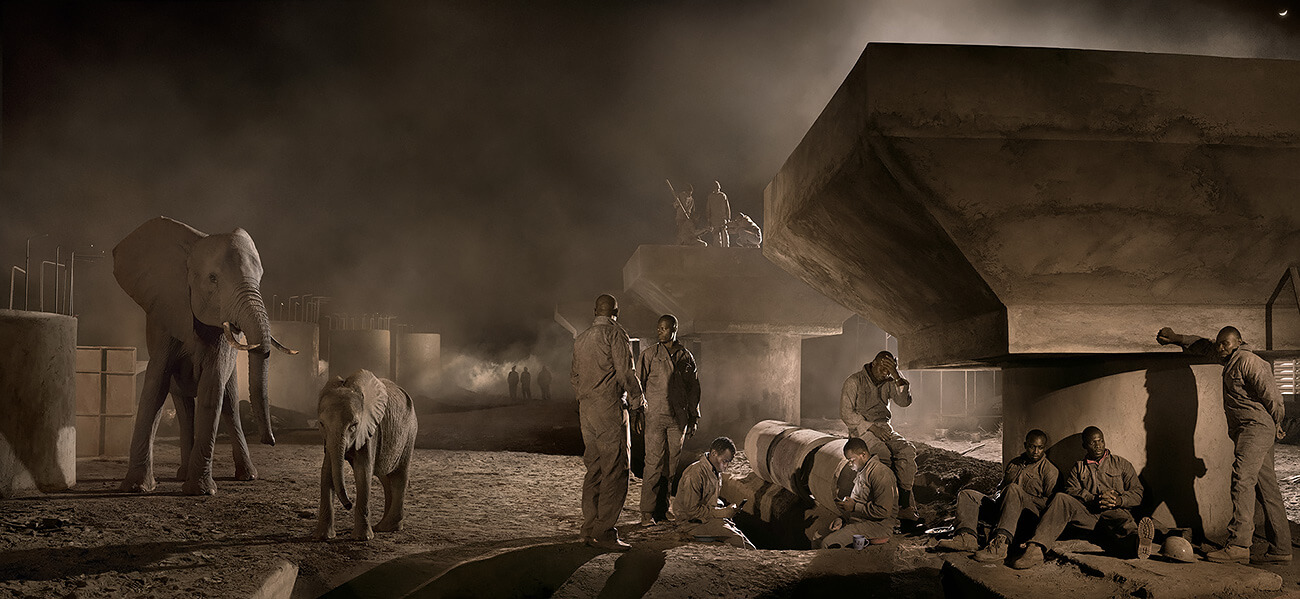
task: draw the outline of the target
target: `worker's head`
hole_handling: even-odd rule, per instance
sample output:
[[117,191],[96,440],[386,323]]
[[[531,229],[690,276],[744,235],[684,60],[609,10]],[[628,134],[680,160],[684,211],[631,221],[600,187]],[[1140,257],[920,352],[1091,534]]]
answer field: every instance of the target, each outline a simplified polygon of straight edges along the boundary
[[711,442],[708,457],[717,472],[723,472],[734,458],[736,450],[734,442],[730,438],[722,436],[716,438]]
[[1218,333],[1215,344],[1215,350],[1220,360],[1225,362],[1243,343],[1239,330],[1232,326],[1225,326]]
[[880,381],[892,377],[897,365],[896,359],[892,353],[888,351],[880,351],[870,363],[863,366],[868,369],[876,380]]
[[1081,436],[1082,442],[1082,446],[1088,459],[1095,460],[1099,460],[1105,455],[1106,447],[1103,433],[1097,426],[1089,426],[1083,430]]
[[616,300],[612,295],[602,294],[596,299],[595,310],[595,316],[617,317],[618,309]]
[[675,340],[678,328],[678,322],[675,316],[669,314],[665,314],[658,319],[656,331],[659,343],[670,343]]
[[1033,429],[1027,433],[1024,442],[1025,456],[1032,462],[1036,462],[1042,459],[1046,454],[1048,443],[1048,437],[1044,431],[1037,429]]
[[517,367],[516,365],[512,365],[511,367],[511,371],[513,372],[516,371]]
[[713,182],[713,187],[712,191],[715,193],[720,192],[721,190],[720,182],[716,181]]
[[844,447],[843,452],[845,457],[849,462],[854,471],[861,471],[871,457],[867,444],[862,438],[853,437],[848,439]]

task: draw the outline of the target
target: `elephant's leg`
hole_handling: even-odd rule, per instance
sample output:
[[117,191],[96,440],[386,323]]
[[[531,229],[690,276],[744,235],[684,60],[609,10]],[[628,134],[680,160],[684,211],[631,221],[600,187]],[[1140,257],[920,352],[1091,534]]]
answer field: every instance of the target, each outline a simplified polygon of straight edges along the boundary
[[331,539],[335,537],[334,522],[333,495],[332,488],[333,484],[331,463],[327,454],[322,458],[320,497],[317,524],[312,536],[317,540]]
[[177,480],[184,481],[188,479],[189,463],[192,451],[194,439],[194,397],[173,393],[172,400],[176,410],[176,414],[179,430],[180,462],[176,476]]
[[257,471],[253,464],[242,428],[242,423],[236,412],[238,401],[237,385],[236,376],[231,376],[225,387],[221,410],[223,419],[231,431],[231,440],[232,456],[235,468],[235,479],[240,480],[253,480],[257,478]]
[[353,540],[368,540],[373,538],[373,531],[369,522],[369,506],[371,482],[373,475],[373,444],[369,444],[364,449],[355,452],[352,463],[355,482],[357,499],[354,508],[354,526],[352,536]]
[[208,353],[200,358],[196,356],[199,364],[198,389],[195,410],[195,439],[191,456],[189,476],[182,488],[183,493],[190,495],[216,495],[216,486],[212,476],[212,460],[225,385],[232,373],[234,366],[235,349],[219,339],[215,347],[207,347]]
[[382,479],[386,502],[385,512],[380,522],[373,529],[377,531],[384,532],[401,530],[401,523],[403,516],[404,500],[408,479],[407,473],[409,464],[408,459],[392,473]]
[[180,345],[163,332],[150,326],[148,346],[150,357],[143,387],[138,403],[131,445],[128,471],[119,487],[122,492],[151,492],[156,486],[153,470],[153,443],[162,407],[168,393],[172,368],[180,349]]

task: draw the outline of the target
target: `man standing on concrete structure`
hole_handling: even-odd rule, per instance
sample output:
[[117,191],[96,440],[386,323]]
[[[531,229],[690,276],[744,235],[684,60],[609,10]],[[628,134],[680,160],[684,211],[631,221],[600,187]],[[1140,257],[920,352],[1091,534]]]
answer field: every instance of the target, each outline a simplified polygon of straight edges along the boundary
[[729,437],[718,437],[711,442],[709,451],[683,471],[679,487],[672,501],[677,517],[686,523],[686,531],[698,540],[721,541],[740,548],[751,549],[756,548],[731,521],[740,508],[733,503],[720,508],[719,496],[722,483],[722,474],[734,458],[736,447]]
[[1073,466],[1067,477],[1064,492],[1055,494],[1044,512],[1032,538],[1026,544],[1026,551],[1011,564],[1015,569],[1028,569],[1043,563],[1045,551],[1053,545],[1068,525],[1072,524],[1088,530],[1100,530],[1105,536],[1105,541],[1136,541],[1136,557],[1143,560],[1150,555],[1155,529],[1154,521],[1146,517],[1136,523],[1130,509],[1142,504],[1143,488],[1133,465],[1127,460],[1106,450],[1103,432],[1095,426],[1088,426],[1081,434],[1085,457]]
[[512,401],[516,400],[519,381],[519,374],[516,370],[516,366],[512,365],[511,369],[507,377],[509,392],[509,396]]
[[643,526],[667,519],[668,499],[676,490],[671,488],[677,477],[680,453],[685,438],[694,435],[699,417],[700,386],[694,357],[677,339],[678,320],[672,314],[665,314],[659,318],[656,331],[658,342],[642,351],[637,368],[646,399],[646,419],[644,433],[645,460],[640,505]]
[[608,550],[627,551],[631,546],[620,540],[615,526],[627,496],[630,458],[629,410],[643,410],[645,406],[643,392],[636,374],[629,335],[617,322],[618,309],[615,298],[608,294],[597,297],[593,324],[575,339],[571,375],[571,380],[579,405],[580,423],[584,446],[583,459],[587,469],[583,486],[582,509],[584,519],[580,533],[585,544]]
[[836,501],[837,506],[841,509],[844,524],[821,540],[821,548],[851,547],[854,535],[862,535],[872,544],[884,544],[893,532],[898,511],[897,494],[897,485],[893,472],[872,455],[865,440],[855,437],[846,442],[843,452],[856,474],[850,496]]
[[[679,245],[698,246],[708,245],[702,240],[698,238],[700,234],[695,224],[696,210],[695,201],[693,197],[693,187],[688,184],[686,188],[679,192],[674,190],[674,206],[677,242]],[[671,182],[669,183],[670,190],[672,190]]]
[[552,380],[552,375],[548,367],[544,365],[542,370],[538,375],[538,384],[542,400],[547,401],[551,400],[550,387]]
[[520,375],[519,381],[521,389],[521,396],[523,400],[531,400],[531,374],[525,365],[523,372]]
[[712,236],[712,245],[724,248],[729,247],[729,236],[726,226],[731,219],[731,211],[728,198],[721,190],[720,183],[716,180],[713,184],[713,190],[708,197],[707,204],[708,226],[717,230]]
[[917,468],[915,447],[890,426],[891,413],[889,407],[890,401],[902,407],[911,406],[910,383],[898,372],[896,359],[890,351],[880,351],[872,362],[864,365],[863,369],[849,376],[843,385],[841,399],[841,416],[848,428],[850,436],[861,438],[868,443],[872,455],[892,455],[892,465],[899,487],[899,519],[914,523],[919,519],[912,504],[912,490]]
[[734,233],[732,243],[735,247],[761,248],[762,236],[761,228],[748,216],[741,211],[737,217],[730,222],[727,229]]
[[[1025,451],[1007,463],[998,491],[990,498],[972,489],[962,489],[957,498],[956,537],[938,543],[939,548],[960,551],[974,551],[974,559],[983,562],[1000,562],[1007,558],[1008,550],[1023,512],[1027,511],[1040,517],[1056,487],[1059,472],[1050,460],[1045,459],[1049,437],[1042,431],[1034,428],[1026,436],[1024,442]],[[977,528],[980,520],[998,523],[985,547],[977,551]]]
[[1216,358],[1224,364],[1222,393],[1229,435],[1234,444],[1234,458],[1231,482],[1232,517],[1228,527],[1228,543],[1224,548],[1205,555],[1209,561],[1246,563],[1251,560],[1250,552],[1255,524],[1256,496],[1263,506],[1265,535],[1269,545],[1268,550],[1253,561],[1265,563],[1289,562],[1292,558],[1290,530],[1282,497],[1274,469],[1274,442],[1286,435],[1281,425],[1284,415],[1284,403],[1270,364],[1246,348],[1237,328],[1229,326],[1220,330],[1214,342],[1192,335],[1181,335],[1166,327],[1157,334],[1157,341],[1162,344],[1177,344],[1189,353]]

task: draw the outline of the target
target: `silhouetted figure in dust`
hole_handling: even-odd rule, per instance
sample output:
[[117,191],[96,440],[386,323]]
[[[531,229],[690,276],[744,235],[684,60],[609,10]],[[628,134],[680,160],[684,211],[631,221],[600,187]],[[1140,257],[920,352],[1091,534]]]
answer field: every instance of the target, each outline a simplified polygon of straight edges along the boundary
[[727,223],[731,220],[731,210],[727,196],[721,190],[720,183],[716,181],[713,184],[713,190],[707,198],[707,210],[708,224],[710,228],[717,228],[711,237],[712,246],[725,248],[730,246],[729,234],[726,228]]
[[547,366],[543,366],[543,370],[538,373],[538,384],[542,400],[549,401],[551,398],[550,388],[552,380],[552,374]]
[[523,372],[520,374],[519,381],[521,389],[521,396],[523,400],[531,400],[531,374],[525,365]]
[[575,338],[571,377],[579,407],[581,431],[585,448],[583,458],[587,469],[583,484],[582,506],[583,520],[581,534],[584,544],[608,550],[627,551],[631,546],[620,540],[615,525],[626,500],[630,470],[629,408],[635,412],[643,412],[645,404],[643,392],[634,367],[631,343],[627,333],[616,320],[618,310],[615,297],[602,295],[596,299],[595,318],[591,326]]
[[516,400],[517,398],[520,375],[516,370],[516,366],[512,365],[511,369],[507,376],[508,387],[509,391],[509,396],[512,401]]
[[708,244],[699,238],[700,234],[696,225],[696,203],[693,197],[693,187],[689,184],[683,190],[675,193],[674,206],[677,244],[681,245],[698,246],[704,246]]

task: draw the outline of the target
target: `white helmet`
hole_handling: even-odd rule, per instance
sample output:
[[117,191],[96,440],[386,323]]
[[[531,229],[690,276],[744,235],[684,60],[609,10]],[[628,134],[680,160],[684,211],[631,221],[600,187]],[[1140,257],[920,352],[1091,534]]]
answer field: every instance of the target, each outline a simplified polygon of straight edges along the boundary
[[1161,551],[1161,555],[1171,560],[1190,563],[1196,561],[1192,546],[1189,541],[1181,536],[1175,536],[1171,535],[1165,541]]

